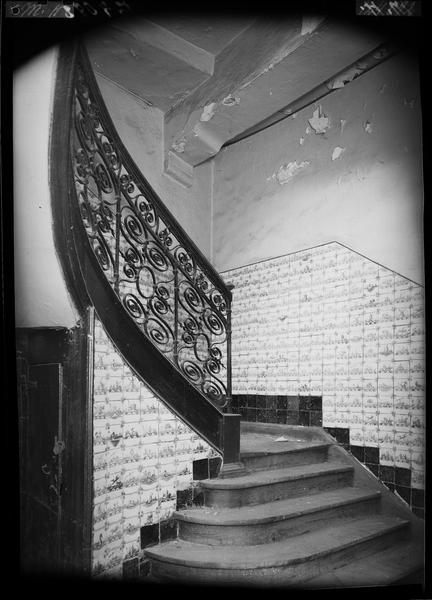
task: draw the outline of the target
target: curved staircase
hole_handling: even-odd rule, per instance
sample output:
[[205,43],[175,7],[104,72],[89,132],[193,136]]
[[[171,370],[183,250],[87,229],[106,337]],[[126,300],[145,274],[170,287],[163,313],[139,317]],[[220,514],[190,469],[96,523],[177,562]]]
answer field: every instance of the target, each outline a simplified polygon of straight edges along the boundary
[[414,583],[421,582],[423,554],[419,520],[369,472],[344,450],[322,429],[248,423],[242,423],[241,452],[243,471],[231,477],[208,479],[200,482],[204,504],[175,512],[178,529],[178,539],[146,549],[145,553],[151,563],[151,580],[160,582],[288,586],[303,588],[387,585],[407,579]]
[[[199,482],[204,505],[176,512],[177,539],[144,550],[150,564],[150,579],[159,582],[292,586],[297,587],[348,587],[352,585],[386,585],[403,581],[421,582],[423,563],[423,522],[321,428],[243,423],[240,437],[240,415],[231,413],[231,287],[227,285],[173,217],[141,173],[121,141],[104,104],[84,48],[66,43],[60,53],[55,95],[51,149],[51,173],[56,243],[71,291],[81,312],[92,307],[125,361],[163,403],[224,458],[220,477]],[[92,476],[86,466],[86,486]]]

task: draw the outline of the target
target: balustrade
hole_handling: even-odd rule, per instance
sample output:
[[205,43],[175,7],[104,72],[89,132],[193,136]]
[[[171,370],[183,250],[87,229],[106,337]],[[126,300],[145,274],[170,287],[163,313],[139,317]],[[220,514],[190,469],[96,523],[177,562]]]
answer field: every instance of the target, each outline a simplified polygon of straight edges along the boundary
[[118,136],[105,106],[86,53],[82,48],[78,54],[75,73],[71,143],[71,156],[75,194],[84,228],[91,248],[112,289],[120,300],[124,309],[142,333],[183,376],[210,401],[220,409],[229,409],[231,394],[231,291],[171,215],[133,162]]

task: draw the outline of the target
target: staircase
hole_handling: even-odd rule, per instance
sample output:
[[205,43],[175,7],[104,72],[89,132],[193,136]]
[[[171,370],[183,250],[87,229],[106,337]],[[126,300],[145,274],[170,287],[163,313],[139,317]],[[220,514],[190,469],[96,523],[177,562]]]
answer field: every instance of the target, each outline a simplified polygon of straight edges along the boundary
[[422,529],[424,524],[395,496],[321,428],[263,424],[242,422],[241,443],[241,456],[243,471],[229,478],[208,479],[200,482],[204,504],[175,512],[178,528],[178,539],[145,549],[145,553],[151,562],[151,577],[152,581],[214,584],[284,586],[311,588],[386,585],[404,582],[421,583],[423,562]]
[[60,53],[54,106],[50,180],[55,182],[53,211],[58,250],[79,311],[93,309],[125,362],[180,419],[223,456],[224,463],[218,478],[200,482],[204,505],[176,512],[178,539],[145,549],[150,565],[150,580],[162,582],[291,586],[296,587],[348,587],[352,585],[386,585],[403,581],[421,582],[423,565],[423,522],[321,428],[243,423],[240,436],[240,415],[231,413],[231,290],[176,221],[134,163],[120,139],[102,99],[85,48],[66,43]]

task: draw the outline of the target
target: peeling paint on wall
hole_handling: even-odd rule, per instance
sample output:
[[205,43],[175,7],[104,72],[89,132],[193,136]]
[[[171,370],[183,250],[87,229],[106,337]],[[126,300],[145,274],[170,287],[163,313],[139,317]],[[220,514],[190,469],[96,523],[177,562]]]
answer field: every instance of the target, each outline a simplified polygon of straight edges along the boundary
[[328,82],[327,87],[330,89],[336,89],[344,87],[348,83],[355,79],[358,75],[362,73],[365,67],[360,64],[357,64],[351,68],[347,70],[342,74],[334,79]]
[[328,84],[329,89],[336,89],[344,87],[344,82],[340,80],[335,80],[331,82]]
[[278,171],[274,173],[271,177],[267,178],[267,181],[275,180],[281,185],[283,185],[293,178],[297,173],[305,168],[310,164],[309,161],[302,161],[301,163],[297,163],[297,161],[294,161],[280,167]]
[[172,149],[178,153],[183,153],[185,150],[186,140],[184,139],[177,141],[172,144]]
[[373,128],[372,124],[368,121],[367,120],[364,124],[364,128],[367,133],[371,134],[373,132]]
[[[312,240],[317,243],[343,236],[343,240],[417,281],[422,281],[422,241],[421,234],[422,210],[421,145],[421,115],[418,91],[418,76],[411,60],[399,54],[355,80],[344,88],[298,111],[296,120],[285,119],[254,136],[224,149],[216,159],[214,209],[214,257],[219,269],[251,262],[306,246]],[[279,167],[295,160],[311,162],[309,166],[281,185],[276,177]],[[323,135],[316,135],[308,121],[320,104],[330,120],[330,129]],[[345,152],[332,162],[332,153],[336,146],[345,147]],[[417,100],[412,110],[403,104],[404,98]],[[410,245],[402,250],[399,240],[409,235]],[[363,128],[368,120],[374,131],[370,134]],[[357,179],[356,167],[360,167],[363,178]],[[387,86],[384,94],[379,91],[385,82]],[[364,112],[364,98],[368,98],[368,106]],[[299,141],[302,136],[305,141],[302,146]]]
[[213,117],[215,112],[216,104],[217,103],[213,102],[205,106],[203,111],[200,117],[200,121],[204,122],[208,121]]
[[240,103],[240,99],[238,96],[234,96],[230,94],[229,95],[225,97],[222,101],[222,104],[226,106],[232,106]]
[[345,148],[338,146],[334,148],[332,155],[332,161],[333,161],[341,157],[345,150]]
[[318,134],[322,134],[326,132],[330,127],[330,123],[328,117],[322,113],[322,107],[320,106],[313,112],[313,117],[308,120],[309,123],[317,135]]

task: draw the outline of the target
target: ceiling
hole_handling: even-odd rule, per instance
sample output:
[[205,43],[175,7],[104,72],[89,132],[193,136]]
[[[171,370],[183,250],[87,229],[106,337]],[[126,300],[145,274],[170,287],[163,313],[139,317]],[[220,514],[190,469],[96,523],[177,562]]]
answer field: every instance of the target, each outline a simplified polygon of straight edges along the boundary
[[140,98],[145,104],[157,107],[164,115],[164,141],[165,171],[175,177],[184,185],[190,185],[193,177],[193,167],[212,157],[227,143],[284,111],[305,95],[373,51],[386,40],[376,30],[368,31],[316,15],[294,15],[277,20],[250,17],[210,18],[188,17],[118,20],[90,35],[85,42],[95,72],[120,86],[123,90]]

